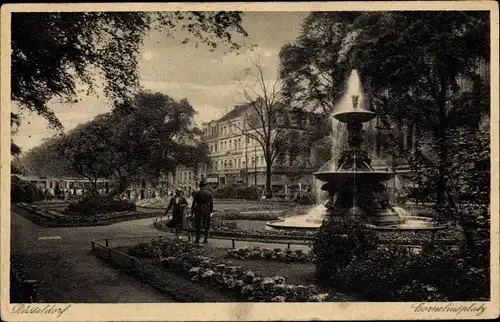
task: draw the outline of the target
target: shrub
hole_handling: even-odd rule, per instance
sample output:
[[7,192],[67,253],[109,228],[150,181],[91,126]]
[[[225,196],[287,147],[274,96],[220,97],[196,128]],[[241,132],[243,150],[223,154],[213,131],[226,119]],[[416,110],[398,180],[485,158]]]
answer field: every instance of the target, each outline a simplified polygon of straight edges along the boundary
[[129,248],[129,254],[133,256],[139,257],[154,258],[160,258],[170,256],[181,256],[185,254],[201,255],[203,251],[200,245],[181,242],[182,241],[175,241],[177,240],[162,242],[154,240],[150,243],[139,244]]
[[234,185],[224,185],[219,187],[215,190],[213,194],[214,198],[223,199],[236,199],[236,190],[238,186]]
[[224,212],[214,214],[214,218],[219,218],[227,220],[245,220],[264,221],[268,221],[275,220],[279,219],[280,214],[271,212],[267,213],[242,213],[238,211],[225,210]]
[[311,285],[306,286],[302,285],[295,285],[287,284],[285,278],[280,276],[270,277],[261,276],[251,271],[246,270],[242,267],[233,265],[229,262],[221,262],[208,257],[200,256],[199,252],[183,251],[186,246],[183,246],[184,242],[175,242],[167,241],[171,245],[167,247],[168,251],[162,253],[161,261],[162,265],[171,271],[192,281],[208,287],[216,289],[226,296],[230,296],[239,301],[268,302],[307,302],[311,301],[320,302],[325,301],[329,299],[329,294],[320,292],[315,286]]
[[243,260],[247,259],[260,260],[268,260],[284,262],[308,262],[313,260],[313,257],[311,253],[305,252],[299,249],[298,250],[284,249],[278,248],[274,249],[255,247],[244,247],[246,248],[232,249],[228,250],[225,256],[227,258],[241,259]]
[[255,186],[248,187],[237,184],[228,184],[230,185],[225,185],[218,188],[214,191],[214,197],[220,199],[238,199],[255,200],[259,200],[262,194],[262,189]]
[[65,212],[72,215],[76,214],[81,215],[91,215],[114,212],[132,211],[136,211],[136,206],[134,203],[122,200],[118,200],[114,199],[104,196],[87,196],[82,199],[78,201],[69,204]]
[[331,277],[331,285],[340,289],[346,289],[363,294],[373,300],[424,301],[461,301],[480,300],[488,297],[489,283],[489,273],[487,269],[468,266],[464,257],[463,251],[439,246],[426,246],[420,253],[416,253],[405,247],[390,247],[384,246],[369,252],[360,258],[355,258],[345,267],[337,270]]
[[[322,224],[315,238],[313,246],[313,253],[316,258],[316,278],[321,282],[328,284],[329,279],[334,275],[337,269],[345,267],[355,258],[364,256],[365,253],[376,248],[377,242],[376,233],[362,224],[348,218],[334,217],[329,216]],[[333,220],[337,218],[341,220]]]
[[248,187],[243,187],[238,189],[237,192],[237,198],[242,199],[253,200],[257,200],[261,199],[262,193],[262,189],[256,186],[252,186]]
[[296,203],[300,205],[314,205],[316,202],[316,200],[314,196],[310,193],[307,193],[297,197],[295,200]]
[[44,198],[43,192],[31,183],[22,182],[20,179],[14,176],[11,181],[11,202],[20,202],[31,203],[37,201],[43,200]]

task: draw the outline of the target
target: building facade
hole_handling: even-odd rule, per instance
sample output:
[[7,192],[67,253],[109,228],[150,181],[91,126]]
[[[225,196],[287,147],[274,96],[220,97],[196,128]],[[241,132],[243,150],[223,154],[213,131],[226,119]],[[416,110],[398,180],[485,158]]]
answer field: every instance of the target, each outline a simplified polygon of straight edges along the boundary
[[[262,127],[253,107],[247,105],[238,105],[220,119],[202,123],[203,139],[209,148],[211,164],[202,165],[199,170],[199,174],[212,186],[231,184],[254,185],[264,189],[266,184],[266,162],[264,154],[264,150],[254,135]],[[312,173],[314,169],[311,166],[311,151],[298,157],[303,176],[292,180],[286,174],[286,157],[284,162],[277,162],[273,165],[271,181],[273,192],[285,192],[290,188],[307,189],[312,183]],[[304,118],[297,117],[292,113],[285,111],[277,116],[272,127],[273,134],[280,129],[306,130],[310,123],[311,114]]]
[[[24,176],[18,174],[14,175],[24,182],[31,183],[44,192],[54,195],[57,186],[62,192],[68,192],[75,195],[83,195],[86,190],[90,190],[92,184],[89,179],[83,178],[60,178],[48,177],[28,176]],[[110,189],[110,180],[103,178],[99,178],[97,181],[97,188],[99,193],[106,193],[106,191]]]

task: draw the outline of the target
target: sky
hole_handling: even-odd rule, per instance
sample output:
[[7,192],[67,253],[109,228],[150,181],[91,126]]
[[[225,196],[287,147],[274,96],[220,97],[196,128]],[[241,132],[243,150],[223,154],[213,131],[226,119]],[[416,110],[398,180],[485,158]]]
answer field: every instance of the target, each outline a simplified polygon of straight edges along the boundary
[[[222,48],[212,53],[202,45],[197,48],[191,43],[181,44],[184,34],[180,32],[174,33],[174,38],[168,38],[156,31],[150,32],[144,40],[144,45],[139,61],[139,72],[142,86],[147,89],[163,93],[177,100],[186,98],[197,112],[195,119],[197,124],[219,118],[236,104],[243,103],[245,99],[237,80],[243,76],[245,69],[250,66],[250,59],[259,58],[267,82],[271,83],[276,79],[279,65],[279,52],[282,46],[288,43],[293,43],[300,33],[302,20],[310,13],[306,12],[244,12],[242,25],[249,35],[244,41],[258,46],[252,51],[243,49],[239,54],[226,52]],[[61,121],[66,131],[93,119],[96,115],[108,112],[110,108],[105,96],[99,95],[85,96],[81,94],[79,102],[71,104],[51,101],[49,105]],[[22,123],[14,139],[24,152],[38,145],[45,139],[55,135],[55,131],[48,128],[48,123],[38,115],[23,113]]]

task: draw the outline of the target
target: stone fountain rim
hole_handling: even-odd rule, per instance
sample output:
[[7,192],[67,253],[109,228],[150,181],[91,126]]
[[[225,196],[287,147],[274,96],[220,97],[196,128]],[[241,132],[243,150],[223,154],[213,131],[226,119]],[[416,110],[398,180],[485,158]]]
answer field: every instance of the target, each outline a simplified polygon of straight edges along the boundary
[[[422,227],[388,227],[378,226],[370,224],[366,224],[366,227],[376,230],[383,231],[381,230],[392,231],[423,231],[427,230],[429,231],[442,230],[446,228],[446,226]],[[278,226],[273,224],[283,222],[287,219],[283,218],[279,218],[279,219],[266,222],[266,226],[273,228],[284,228],[292,230],[292,229],[301,230],[316,230],[320,228],[322,224],[318,224],[318,227],[289,226]],[[428,222],[433,220],[429,217],[417,216],[401,216],[401,218],[407,219],[414,219]]]
[[423,227],[388,227],[376,226],[371,224],[367,224],[366,226],[371,229],[379,231],[431,231],[442,230],[446,228],[446,226]]

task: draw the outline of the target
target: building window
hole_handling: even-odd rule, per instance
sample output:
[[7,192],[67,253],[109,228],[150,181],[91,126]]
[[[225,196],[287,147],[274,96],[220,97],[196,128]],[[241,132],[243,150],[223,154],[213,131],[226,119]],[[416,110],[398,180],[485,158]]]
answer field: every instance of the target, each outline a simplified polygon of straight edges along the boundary
[[276,121],[277,124],[282,125],[284,122],[284,118],[281,114],[280,116],[277,116]]
[[264,165],[264,160],[263,156],[260,156],[260,164],[263,165]]

